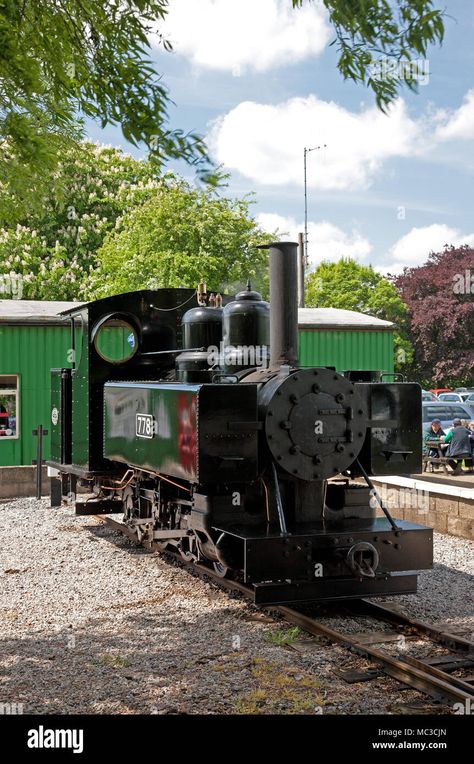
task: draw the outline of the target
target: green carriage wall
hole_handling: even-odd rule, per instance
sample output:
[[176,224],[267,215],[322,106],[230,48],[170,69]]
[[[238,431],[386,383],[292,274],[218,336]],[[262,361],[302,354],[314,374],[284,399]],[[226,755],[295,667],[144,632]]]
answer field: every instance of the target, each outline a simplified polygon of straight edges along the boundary
[[335,366],[337,371],[341,372],[349,369],[366,370],[379,370],[392,374],[394,367],[393,334],[392,330],[346,329],[306,329],[302,328],[299,332],[299,359],[302,366],[324,365]]
[[[0,439],[0,466],[31,464],[36,455],[36,439],[32,435],[32,430],[39,424],[50,427],[50,368],[69,367],[68,354],[70,347],[70,326],[37,325],[10,325],[0,324],[0,374],[14,374],[19,376],[19,439]],[[338,371],[349,369],[375,369],[393,372],[393,335],[391,330],[306,329],[302,328],[299,333],[299,344],[300,362],[302,366],[323,365],[335,366]],[[50,451],[49,435],[44,439],[44,459],[49,458]]]
[[[68,351],[70,347],[70,331],[68,326],[52,326],[24,325],[18,326],[0,325],[0,374],[14,374],[19,376],[18,415],[18,425],[19,437],[15,439],[0,438],[0,466],[24,465],[31,464],[36,455],[36,438],[32,436],[32,431],[39,423],[48,428],[50,421],[50,369],[71,366],[68,362]],[[49,458],[49,436],[44,438],[44,458]]]

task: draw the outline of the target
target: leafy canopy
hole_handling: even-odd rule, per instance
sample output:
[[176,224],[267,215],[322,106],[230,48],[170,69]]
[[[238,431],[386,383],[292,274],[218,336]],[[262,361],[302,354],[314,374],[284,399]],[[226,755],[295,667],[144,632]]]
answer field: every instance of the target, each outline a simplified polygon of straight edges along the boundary
[[89,273],[96,265],[96,253],[108,232],[112,230],[120,216],[149,197],[153,190],[164,185],[165,181],[159,178],[155,164],[145,160],[137,160],[115,148],[85,143],[67,146],[55,171],[62,192],[58,195],[58,187],[50,189],[40,208],[35,208],[17,225],[0,229],[0,276],[21,277],[23,287],[22,294],[25,299],[41,299],[70,300],[84,298],[88,285]]
[[[103,126],[120,124],[125,138],[135,145],[144,145],[160,167],[170,159],[181,159],[196,167],[198,177],[214,185],[219,184],[220,174],[210,162],[203,139],[196,134],[168,128],[168,111],[172,99],[150,55],[151,34],[168,52],[172,45],[160,35],[159,26],[167,14],[169,0],[0,0],[0,224],[18,222],[33,206],[40,209],[52,186],[61,186],[55,170],[59,158],[73,141],[84,137],[84,118],[94,119]],[[364,83],[374,92],[377,104],[383,109],[395,98],[402,83],[415,90],[418,77],[416,57],[425,57],[429,44],[441,43],[444,34],[443,13],[433,8],[432,0],[323,0],[335,31],[339,54],[338,67],[344,78]],[[373,67],[376,62],[387,61],[400,65],[395,76],[389,72],[379,76]],[[306,0],[291,0],[296,9]]]
[[168,287],[193,287],[201,280],[206,281],[210,290],[232,292],[251,278],[253,286],[268,294],[268,256],[266,251],[255,249],[255,245],[272,241],[272,236],[261,231],[249,214],[249,199],[230,199],[214,196],[210,190],[196,189],[181,180],[175,180],[167,189],[157,189],[150,199],[128,213],[117,228],[109,234],[98,254],[99,265],[92,279],[91,288],[95,297],[136,289]]
[[420,267],[408,268],[394,281],[404,302],[408,305],[411,326],[410,335],[415,348],[415,367],[419,377],[427,385],[433,380],[437,385],[450,386],[474,383],[474,249],[466,245],[459,247],[446,247],[443,252],[430,254],[426,263]]
[[[167,129],[169,95],[151,60],[149,38],[153,30],[167,51],[171,46],[156,33],[156,24],[163,20],[168,6],[168,0],[48,0],[0,0],[0,182],[10,193],[20,198],[42,195],[51,177],[45,179],[44,173],[53,173],[59,153],[70,140],[82,136],[81,117],[96,119],[103,126],[120,124],[125,138],[135,145],[143,142],[159,163],[171,158],[179,158],[195,165],[204,178],[209,179],[210,166],[202,139],[196,135]],[[35,194],[30,194],[33,181]]]
[[34,211],[18,225],[0,229],[0,286],[4,286],[4,297],[13,296],[5,292],[7,286],[21,281],[23,299],[69,300],[90,298],[146,286],[194,286],[202,277],[217,290],[243,283],[247,277],[257,278],[263,289],[267,289],[266,253],[254,249],[252,245],[268,241],[271,237],[259,230],[249,213],[250,198],[231,200],[217,197],[211,189],[200,191],[169,173],[159,176],[155,162],[135,159],[115,148],[85,143],[67,148],[56,170],[63,192],[59,200],[54,189],[44,201],[42,209]]
[[393,322],[396,327],[394,334],[395,364],[396,370],[408,373],[413,359],[413,349],[407,335],[408,325],[408,310],[393,284],[370,266],[361,265],[351,258],[342,258],[336,262],[321,262],[315,270],[306,278],[306,295],[305,302],[308,307],[329,307],[356,311]]
[[[338,68],[344,78],[364,84],[373,91],[378,106],[383,110],[395,99],[400,88],[405,85],[416,91],[418,79],[424,75],[423,63],[418,59],[425,59],[430,44],[441,44],[444,36],[444,12],[433,7],[433,0],[322,0],[337,35],[331,44],[337,45],[339,55]],[[295,8],[314,0],[291,0]]]

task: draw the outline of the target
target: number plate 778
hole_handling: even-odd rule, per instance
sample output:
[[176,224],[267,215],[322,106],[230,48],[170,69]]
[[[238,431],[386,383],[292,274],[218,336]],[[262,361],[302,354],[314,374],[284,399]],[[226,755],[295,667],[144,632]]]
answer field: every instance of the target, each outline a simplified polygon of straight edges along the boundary
[[153,438],[155,432],[155,428],[154,419],[152,415],[146,414],[136,414],[136,436],[144,438]]

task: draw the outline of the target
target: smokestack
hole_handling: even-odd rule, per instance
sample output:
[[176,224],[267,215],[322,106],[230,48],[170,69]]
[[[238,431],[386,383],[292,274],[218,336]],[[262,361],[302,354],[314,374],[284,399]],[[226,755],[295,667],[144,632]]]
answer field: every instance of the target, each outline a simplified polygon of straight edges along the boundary
[[283,364],[296,365],[298,361],[298,271],[297,252],[298,244],[293,242],[278,242],[260,247],[269,249],[270,267],[270,367],[279,366]]

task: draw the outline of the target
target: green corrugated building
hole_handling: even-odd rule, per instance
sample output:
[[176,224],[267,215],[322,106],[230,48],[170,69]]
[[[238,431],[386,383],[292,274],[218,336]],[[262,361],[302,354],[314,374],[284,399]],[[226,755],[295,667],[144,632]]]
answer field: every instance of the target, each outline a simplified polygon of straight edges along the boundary
[[[50,368],[71,367],[70,331],[69,324],[58,316],[59,312],[72,306],[76,303],[17,300],[0,300],[0,466],[30,465],[36,456],[36,441],[31,432],[40,423],[47,428],[50,421]],[[45,458],[49,457],[49,439],[45,437]]]
[[[78,303],[0,300],[0,466],[29,465],[36,456],[36,440],[31,431],[42,423],[47,429],[50,424],[50,369],[71,367],[71,348],[69,321],[59,318],[58,313],[73,307]],[[299,342],[300,362],[302,366],[327,365],[342,371],[349,369],[393,371],[393,325],[389,322],[351,311],[323,308],[299,309]],[[44,440],[44,459],[49,458],[49,436]]]
[[350,369],[365,370],[379,370],[392,374],[394,366],[393,333],[394,325],[390,322],[353,311],[330,308],[300,308],[298,312],[299,332],[299,359],[302,366],[324,365],[333,366],[340,372]]

